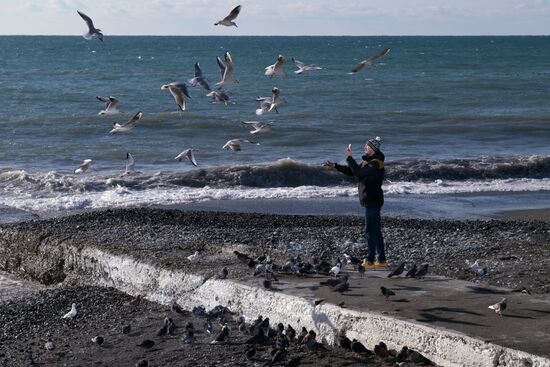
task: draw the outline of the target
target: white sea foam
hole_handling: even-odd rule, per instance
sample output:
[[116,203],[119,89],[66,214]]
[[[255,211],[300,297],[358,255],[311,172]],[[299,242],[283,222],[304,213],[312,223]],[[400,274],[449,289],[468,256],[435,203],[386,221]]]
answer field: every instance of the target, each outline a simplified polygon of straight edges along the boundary
[[[55,210],[88,209],[156,205],[168,205],[211,200],[260,199],[311,199],[345,197],[353,197],[357,195],[357,190],[355,186],[332,186],[328,187],[310,186],[263,188],[254,188],[238,186],[222,188],[216,188],[207,186],[199,188],[186,187],[170,188],[153,188],[137,190],[117,185],[102,191],[56,192],[37,197],[26,192],[5,192],[0,194],[0,204],[31,211],[39,212]],[[394,196],[409,195],[433,195],[446,194],[504,192],[525,192],[550,191],[550,179],[505,179],[501,180],[476,181],[472,180],[460,181],[448,181],[438,180],[431,182],[391,182],[384,185],[385,194]]]

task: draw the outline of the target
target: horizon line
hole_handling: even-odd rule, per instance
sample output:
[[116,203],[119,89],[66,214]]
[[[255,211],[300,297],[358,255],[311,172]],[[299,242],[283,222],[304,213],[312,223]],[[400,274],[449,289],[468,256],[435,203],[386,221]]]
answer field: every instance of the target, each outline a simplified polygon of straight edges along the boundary
[[[223,35],[211,34],[189,35],[167,34],[110,34],[103,37],[524,37],[528,36],[537,37],[548,37],[550,34],[477,34],[473,35],[465,34],[439,34],[435,35],[425,34],[401,35],[389,35],[385,34],[375,35],[358,35],[344,34],[340,35],[330,34],[317,34],[313,35],[309,34],[283,35],[285,34],[263,35]],[[56,34],[0,34],[0,37],[19,36],[39,37],[42,36],[70,37],[82,37],[82,35]]]

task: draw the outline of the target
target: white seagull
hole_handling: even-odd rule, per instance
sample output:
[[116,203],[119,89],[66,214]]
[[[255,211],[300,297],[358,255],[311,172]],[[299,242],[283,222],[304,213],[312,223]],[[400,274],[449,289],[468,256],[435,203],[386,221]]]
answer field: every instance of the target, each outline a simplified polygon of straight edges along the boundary
[[100,115],[111,115],[120,113],[120,112],[117,108],[119,104],[119,100],[116,98],[112,96],[106,97],[96,96],[97,99],[105,103],[105,108],[98,113]]
[[74,319],[77,315],[76,303],[72,303],[71,310],[63,316],[62,317],[63,319],[67,319],[69,318]]
[[95,36],[96,37],[102,42],[103,42],[103,34],[102,34],[100,29],[95,28],[93,22],[91,18],[85,14],[77,10],[77,12],[82,18],[86,23],[88,27],[88,30],[83,36],[85,39],[90,40]]
[[190,79],[189,82],[194,88],[197,84],[200,84],[205,90],[210,91],[211,91],[211,89],[207,82],[206,78],[203,77],[202,71],[198,62],[196,62],[194,68],[194,78]]
[[386,55],[390,50],[390,48],[385,48],[377,53],[362,61],[355,67],[352,69],[352,73],[355,73],[360,71],[366,67],[368,66],[369,67],[374,66],[373,61]]
[[294,71],[295,74],[301,74],[305,72],[313,71],[317,70],[321,70],[322,68],[313,64],[309,65],[307,65],[301,61],[298,60],[293,57],[292,56],[292,60],[298,69],[299,70]]
[[207,96],[212,97],[213,101],[213,103],[216,102],[222,102],[226,105],[227,105],[229,100],[229,97],[221,88],[217,88],[219,89],[212,91],[205,96]]
[[278,113],[277,105],[278,106],[285,102],[280,96],[280,90],[276,87],[272,87],[272,97],[256,97],[256,101],[260,102],[260,108],[256,110],[256,115],[261,115],[265,112],[270,112],[274,111]]
[[269,123],[262,123],[255,121],[246,121],[242,123],[248,126],[250,126],[254,128],[254,130],[250,131],[250,134],[258,134],[265,133],[269,132],[273,130],[271,125],[273,124]]
[[334,267],[333,266],[329,272],[329,274],[331,274],[335,276],[335,277],[340,273],[341,269],[341,264],[339,263],[337,263]]
[[274,76],[285,76],[287,75],[284,69],[283,68],[284,62],[285,64],[285,59],[283,55],[279,55],[275,64],[269,66],[265,68],[265,75],[270,77],[271,78]]
[[92,161],[92,159],[87,159],[83,161],[83,162],[78,168],[74,170],[74,173],[79,174],[88,172],[89,169]]
[[142,115],[142,112],[137,112],[136,114],[131,117],[129,121],[121,125],[121,124],[117,123],[113,123],[113,129],[108,133],[112,135],[120,132],[125,132],[130,130],[136,126],[137,122],[141,119]]
[[217,62],[220,69],[221,75],[221,81],[215,84],[219,86],[219,88],[223,88],[226,86],[234,84],[239,83],[239,81],[232,78],[233,70],[234,66],[232,58],[229,52],[226,52],[224,56],[225,60],[225,64],[218,56],[217,58]]
[[198,260],[200,256],[199,255],[199,251],[195,251],[195,253],[187,257],[188,260],[192,262],[194,262]]
[[197,163],[194,156],[193,149],[186,149],[174,158],[180,162],[185,158],[186,158],[195,166],[197,166]]
[[125,176],[129,175],[132,171],[135,164],[135,161],[132,155],[128,152],[127,151],[126,160],[125,170],[124,173],[120,176]]
[[175,82],[167,84],[161,86],[161,90],[168,89],[174,98],[177,104],[181,111],[185,111],[186,107],[185,97],[191,98],[188,92],[187,87],[185,83],[180,83]]
[[250,143],[255,145],[259,145],[261,144],[257,142],[253,142],[245,139],[232,139],[228,141],[227,141],[225,145],[221,148],[224,149],[236,151],[240,151],[241,149],[241,143],[245,142]]
[[218,21],[213,25],[233,26],[238,27],[236,23],[233,21],[236,19],[240,12],[242,7],[240,4],[233,9],[232,10],[229,15],[224,18],[223,20]]

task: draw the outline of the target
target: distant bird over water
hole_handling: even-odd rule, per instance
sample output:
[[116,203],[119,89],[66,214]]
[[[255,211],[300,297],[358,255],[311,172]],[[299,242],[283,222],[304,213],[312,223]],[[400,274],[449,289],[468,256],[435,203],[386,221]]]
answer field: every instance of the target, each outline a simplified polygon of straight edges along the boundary
[[377,59],[382,57],[386,55],[390,50],[389,48],[385,48],[377,53],[362,61],[355,67],[352,69],[352,73],[356,73],[362,70],[366,67],[369,67],[374,66],[373,62]]
[[77,12],[82,18],[86,23],[88,27],[88,30],[83,36],[85,39],[90,40],[95,36],[96,37],[102,42],[103,42],[103,34],[102,34],[100,29],[95,28],[93,22],[91,18],[85,14],[77,10]]
[[270,77],[271,78],[274,76],[285,76],[287,75],[284,69],[283,68],[284,62],[285,64],[285,59],[283,55],[279,55],[275,64],[267,66],[265,69],[265,75]]
[[85,159],[81,165],[76,169],[73,172],[77,174],[84,173],[88,172],[89,169],[92,161],[92,159]]
[[293,72],[296,74],[301,74],[307,72],[318,70],[321,70],[322,68],[318,66],[311,64],[313,65],[307,65],[303,62],[292,57],[292,60],[298,69]]
[[238,27],[236,23],[233,21],[236,19],[240,12],[242,7],[240,4],[233,9],[232,10],[229,15],[228,15],[223,19],[214,23],[214,25],[233,26]]
[[250,143],[256,145],[260,145],[259,143],[250,141],[245,139],[231,139],[221,148],[224,149],[236,151],[240,151],[241,149],[241,143],[245,142]]
[[188,159],[195,167],[197,166],[197,162],[196,161],[193,153],[193,149],[186,149],[174,158],[180,162],[184,159]]
[[119,104],[119,103],[118,99],[112,96],[106,97],[96,96],[97,99],[105,103],[105,108],[98,113],[100,115],[111,115],[120,113],[120,112],[117,108]]
[[211,89],[207,82],[206,78],[203,77],[202,71],[198,62],[196,62],[194,68],[194,78],[190,79],[189,82],[193,87],[197,85],[198,84],[202,86],[205,90],[210,91],[211,91]]
[[111,135],[113,135],[120,132],[126,132],[134,128],[139,120],[140,120],[142,116],[142,112],[137,112],[136,114],[131,117],[129,121],[123,124],[115,123],[114,122],[113,127],[109,133]]

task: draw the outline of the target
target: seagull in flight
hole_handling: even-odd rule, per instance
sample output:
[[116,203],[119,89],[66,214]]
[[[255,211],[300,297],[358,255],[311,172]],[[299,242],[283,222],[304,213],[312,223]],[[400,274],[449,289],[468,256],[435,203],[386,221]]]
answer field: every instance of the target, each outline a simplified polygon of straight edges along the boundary
[[390,49],[391,48],[385,48],[377,53],[362,61],[355,67],[352,69],[352,73],[356,73],[360,71],[366,67],[370,67],[374,66],[373,61],[384,56],[389,53]]
[[250,134],[257,134],[266,133],[272,131],[272,124],[270,123],[262,123],[255,121],[246,121],[241,123],[254,128],[254,130],[250,131]]
[[174,158],[180,162],[185,158],[187,158],[195,167],[197,166],[197,162],[196,161],[193,153],[193,149],[186,149]]
[[229,96],[220,88],[217,89],[207,94],[207,96],[212,97],[212,99],[215,101],[212,103],[217,102],[222,102],[226,105],[227,105],[229,100]]
[[76,169],[73,172],[77,174],[84,173],[88,172],[89,169],[92,161],[92,159],[85,159],[81,165]]
[[111,115],[120,113],[120,112],[117,108],[119,104],[119,100],[113,96],[105,97],[100,96],[96,96],[96,98],[100,101],[105,103],[105,105],[104,110],[102,110],[97,114],[102,115]]
[[277,106],[285,102],[280,96],[280,90],[276,87],[272,87],[272,97],[256,97],[256,101],[260,102],[260,108],[256,110],[256,115],[261,115],[265,112],[272,112],[273,110],[278,113]]
[[270,77],[271,78],[274,76],[285,76],[287,75],[284,69],[283,68],[284,62],[285,64],[285,59],[283,55],[279,55],[275,64],[266,67],[265,70],[265,75]]
[[188,92],[187,87],[185,83],[180,83],[175,82],[167,84],[161,86],[161,89],[168,89],[174,98],[179,107],[181,111],[185,111],[186,108],[185,97],[191,98]]
[[122,176],[120,177],[129,175],[132,171],[135,164],[135,161],[132,155],[128,152],[127,151],[125,170],[123,174],[120,175]]
[[233,26],[238,27],[236,23],[233,21],[236,19],[240,12],[242,7],[240,4],[233,9],[232,10],[229,15],[224,18],[223,20],[218,21],[213,25]]
[[136,114],[131,117],[129,121],[123,124],[122,125],[118,123],[114,123],[112,130],[108,134],[113,135],[119,132],[125,132],[130,130],[136,126],[137,122],[141,119],[142,115],[142,112],[137,112]]
[[205,90],[210,91],[211,91],[211,89],[207,82],[206,78],[203,77],[202,71],[198,62],[196,62],[194,68],[194,78],[190,79],[189,82],[194,88],[197,84],[200,84]]
[[240,151],[241,149],[241,143],[245,142],[250,143],[255,145],[259,145],[261,144],[257,142],[253,142],[245,139],[232,139],[228,141],[227,141],[225,145],[221,148],[224,149],[236,151]]
[[90,40],[95,36],[96,37],[102,42],[103,42],[103,34],[102,34],[100,29],[95,28],[93,22],[91,18],[85,14],[77,10],[77,12],[82,18],[86,23],[88,27],[88,30],[83,36],[85,39]]
[[295,74],[301,74],[305,72],[313,71],[317,70],[321,70],[322,68],[313,64],[309,65],[307,65],[303,62],[298,60],[293,57],[292,56],[292,60],[298,69],[299,70],[294,71]]
[[239,83],[239,81],[232,78],[232,75],[234,66],[232,58],[229,52],[226,52],[224,56],[225,60],[225,64],[218,56],[217,59],[217,63],[221,73],[221,81],[215,84],[219,86],[219,88],[223,88],[228,85]]

